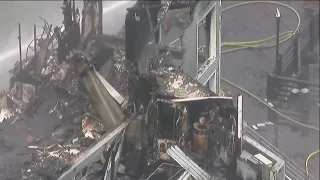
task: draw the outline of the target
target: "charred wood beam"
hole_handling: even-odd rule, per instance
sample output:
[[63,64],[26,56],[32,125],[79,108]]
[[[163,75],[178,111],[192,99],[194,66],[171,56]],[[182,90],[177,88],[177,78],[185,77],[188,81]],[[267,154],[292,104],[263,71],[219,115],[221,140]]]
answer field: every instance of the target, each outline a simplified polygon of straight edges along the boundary
[[[68,23],[68,28],[65,24],[65,31],[61,32],[60,28],[59,27],[55,27],[54,30],[55,34],[57,34],[58,42],[58,50],[57,48],[58,54],[58,58],[60,62],[66,60],[66,56],[73,50],[80,46],[81,38],[79,21],[80,19],[80,15],[78,7],[73,13],[73,19],[69,25]],[[66,16],[69,14],[65,15]]]
[[62,9],[63,11],[64,18],[63,23],[65,26],[66,30],[68,30],[72,25],[72,12],[71,1],[69,0],[64,0]]
[[[21,27],[20,22],[18,26],[19,30],[18,28],[19,32],[18,38],[19,42],[19,50],[20,60],[19,58],[20,62],[19,60],[20,64],[20,74],[22,71],[22,65],[23,67],[22,62],[22,49],[21,45],[22,47],[21,42]],[[21,90],[21,100],[22,98],[22,88]],[[22,87],[22,82],[21,84],[21,89]]]
[[43,39],[41,39],[38,41],[39,51],[37,54],[37,56],[35,58],[35,68],[36,66],[35,72],[36,74],[40,74],[43,66],[43,64],[48,54],[48,48],[49,46],[57,36],[57,35],[55,32],[51,37]]
[[82,23],[81,40],[81,44],[85,47],[89,46],[91,40],[97,40],[102,34],[102,0],[98,0],[92,1],[84,0],[84,6],[82,12]]
[[57,51],[58,61],[61,62],[65,60],[66,60],[67,50],[67,48],[66,43],[64,38],[62,38],[60,29],[58,28],[60,27],[56,27],[55,29],[54,27],[54,31],[57,35],[58,42],[58,46]]
[[[36,29],[36,25],[34,25],[34,41],[33,39],[34,43],[34,57],[37,57],[37,40]],[[34,65],[34,70],[36,67],[34,63]]]
[[125,22],[125,35],[126,39],[125,44],[125,51],[126,59],[130,60],[131,61],[135,61],[137,56],[136,47],[137,49],[136,43],[136,39],[135,34],[137,33],[137,29],[135,25],[136,24],[135,15],[134,13],[130,12],[129,11],[126,15]]

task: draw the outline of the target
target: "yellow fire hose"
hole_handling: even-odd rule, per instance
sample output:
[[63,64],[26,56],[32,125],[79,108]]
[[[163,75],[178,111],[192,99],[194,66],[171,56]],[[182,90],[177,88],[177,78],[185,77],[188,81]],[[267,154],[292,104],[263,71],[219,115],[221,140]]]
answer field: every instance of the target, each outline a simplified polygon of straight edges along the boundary
[[309,161],[312,157],[320,152],[320,150],[317,150],[313,152],[306,158],[305,164],[305,168],[307,175],[308,177],[309,175],[309,168],[308,167]]
[[[246,5],[253,4],[261,3],[268,4],[274,4],[291,10],[296,15],[298,23],[296,28],[292,31],[288,31],[281,33],[280,34],[280,38],[279,43],[283,43],[292,38],[299,29],[301,21],[299,13],[292,7],[286,4],[280,2],[272,1],[247,1],[249,2],[244,2],[232,5],[222,10],[222,13],[234,8]],[[222,53],[232,52],[238,50],[250,48],[265,48],[272,47],[276,45],[276,34],[275,36],[269,37],[264,39],[252,41],[236,42],[224,42],[223,41],[222,46],[230,46],[237,47],[232,49],[222,51]]]
[[[252,41],[236,42],[224,42],[222,43],[222,47],[228,46],[236,48],[234,48],[223,50],[222,53],[227,53],[249,48],[267,48],[272,47],[276,45],[276,36],[272,36],[264,39]],[[274,1],[247,1],[249,2],[244,2],[232,5],[222,10],[222,13],[237,7],[252,4],[262,3],[267,4],[272,4],[284,7],[285,8],[289,9],[293,12],[294,12],[297,18],[298,23],[296,28],[292,31],[288,31],[281,33],[280,34],[279,43],[283,43],[285,42],[294,36],[299,29],[300,27],[301,21],[299,13],[292,7],[286,4],[280,2]],[[312,130],[319,131],[320,129],[317,127],[304,124],[285,115],[269,105],[267,102],[265,102],[258,97],[241,87],[222,77],[221,76],[221,80],[234,87],[240,90],[248,95],[252,97],[259,102],[269,108],[280,116],[298,125],[306,128]],[[179,37],[168,45],[171,46],[178,41],[179,41]]]

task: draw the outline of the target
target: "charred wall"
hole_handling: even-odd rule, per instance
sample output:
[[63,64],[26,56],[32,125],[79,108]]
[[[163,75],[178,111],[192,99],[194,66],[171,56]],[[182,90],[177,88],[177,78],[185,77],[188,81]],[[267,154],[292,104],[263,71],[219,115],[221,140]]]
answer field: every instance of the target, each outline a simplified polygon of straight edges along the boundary
[[127,8],[128,11],[126,15],[125,24],[125,33],[126,41],[125,45],[126,51],[126,58],[131,61],[135,61],[140,55],[147,42],[151,41],[152,35],[150,28],[150,23],[147,12],[146,3],[152,6],[159,5],[159,7],[157,8],[150,8],[150,15],[152,20],[151,20],[153,27],[155,27],[157,23],[157,15],[160,8],[160,1],[151,1],[149,2],[139,1],[131,8]]
[[100,36],[101,38],[102,32],[102,0],[96,0],[92,1],[84,0],[83,3],[84,3],[84,7],[82,11],[82,16],[81,37],[81,44],[85,46],[90,42],[86,42],[89,40],[96,39]]

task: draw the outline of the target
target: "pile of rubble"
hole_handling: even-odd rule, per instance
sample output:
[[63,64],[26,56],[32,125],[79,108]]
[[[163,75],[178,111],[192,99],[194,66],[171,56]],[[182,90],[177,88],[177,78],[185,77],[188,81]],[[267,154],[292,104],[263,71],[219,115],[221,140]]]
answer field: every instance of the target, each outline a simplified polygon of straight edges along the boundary
[[[7,163],[15,165],[19,161],[21,170],[11,168],[11,174],[6,167],[5,173],[0,172],[0,179],[6,178],[33,179],[57,179],[70,165],[76,161],[78,157],[97,141],[105,131],[103,125],[100,121],[81,83],[72,66],[67,62],[59,62],[54,54],[47,59],[40,76],[36,76],[37,80],[35,84],[30,84],[19,81],[19,78],[15,78],[13,84],[9,92],[1,92],[0,137],[0,145],[0,150],[2,150],[2,146],[12,149],[22,149],[20,153],[29,157],[27,161],[20,161],[19,160],[19,154],[0,151],[0,164],[4,166],[10,166]],[[103,159],[98,159],[94,169],[99,171],[99,167],[103,165]],[[3,160],[6,155],[8,160],[12,158],[11,162]],[[19,139],[21,143],[17,143],[15,139]],[[7,129],[14,129],[8,133]],[[18,134],[17,131],[23,132]]]

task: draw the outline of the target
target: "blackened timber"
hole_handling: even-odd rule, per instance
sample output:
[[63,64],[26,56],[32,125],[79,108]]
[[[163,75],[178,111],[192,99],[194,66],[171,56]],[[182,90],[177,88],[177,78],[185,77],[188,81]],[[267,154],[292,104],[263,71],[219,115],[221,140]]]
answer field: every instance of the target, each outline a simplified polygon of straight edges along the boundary
[[[37,40],[36,29],[36,25],[34,25],[34,58],[38,57],[37,56]],[[34,62],[34,64],[34,70],[36,67]]]
[[136,59],[135,46],[135,36],[136,32],[135,23],[135,15],[133,12],[129,12],[126,14],[125,23],[125,35],[126,39],[125,44],[125,48],[126,54],[125,52],[126,59],[131,60],[129,61],[133,61]]
[[85,50],[86,49],[87,49],[93,41],[95,41],[99,40],[99,39],[102,34],[101,23],[102,25],[102,11],[101,13],[102,7],[101,9],[102,4],[102,0],[88,1],[86,0],[82,2],[84,2],[84,6],[82,12],[82,20],[81,25],[82,29],[81,34],[81,44]]
[[80,44],[81,35],[79,22],[80,16],[78,8],[75,10],[75,14],[76,14],[72,23],[72,25],[71,29],[67,33],[65,38],[67,43],[66,43],[68,47],[68,52],[74,50],[72,49],[76,49]]
[[69,0],[64,0],[63,6],[64,5],[62,8],[63,10],[64,19],[63,23],[66,29],[66,30],[70,29],[70,28],[72,25],[72,14],[71,1]]
[[48,47],[57,36],[55,32],[51,37],[43,39],[39,39],[38,43],[39,47],[39,52],[37,53],[37,57],[35,57],[36,68],[35,70],[36,74],[40,74],[42,69],[43,64],[47,57]]
[[[22,49],[21,45],[22,47],[21,42],[21,26],[19,22],[18,26],[19,30],[18,28],[19,33],[18,37],[19,41],[19,49],[20,63],[20,74],[22,71]],[[22,101],[22,96],[23,92],[22,87],[22,81],[21,83],[21,91],[20,96],[21,94],[21,99]]]
[[66,48],[66,44],[64,40],[61,35],[61,31],[60,31],[59,27],[56,27],[54,30],[54,31],[57,35],[58,42],[58,46],[57,51],[58,61],[61,62],[65,60],[66,60],[66,53],[67,55]]

